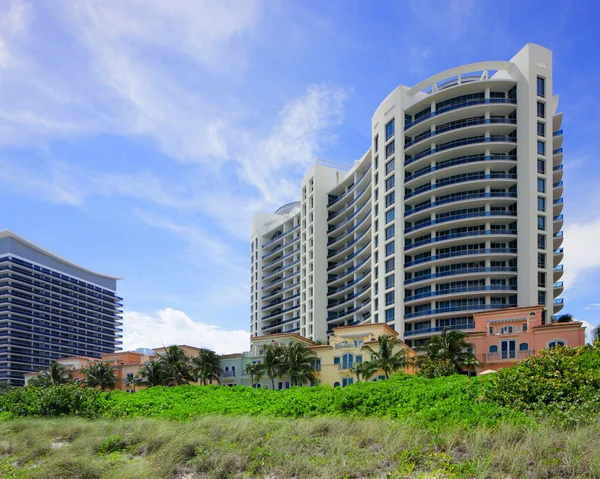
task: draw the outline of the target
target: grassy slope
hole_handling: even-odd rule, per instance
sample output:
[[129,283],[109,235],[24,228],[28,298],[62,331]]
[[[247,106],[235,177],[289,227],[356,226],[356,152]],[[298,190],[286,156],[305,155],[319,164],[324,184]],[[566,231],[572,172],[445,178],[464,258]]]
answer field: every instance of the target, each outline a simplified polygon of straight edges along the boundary
[[43,419],[26,418],[0,422],[0,476],[6,478],[119,478],[215,478],[238,477],[300,478],[421,477],[535,478],[558,477],[600,477],[600,460],[597,443],[600,432],[600,425],[584,426],[566,432],[549,425],[501,425],[494,428],[475,427],[468,429],[446,428],[440,431],[416,428],[410,424],[389,419],[315,418],[262,418],[209,416],[184,422],[157,419],[89,420],[75,418]]

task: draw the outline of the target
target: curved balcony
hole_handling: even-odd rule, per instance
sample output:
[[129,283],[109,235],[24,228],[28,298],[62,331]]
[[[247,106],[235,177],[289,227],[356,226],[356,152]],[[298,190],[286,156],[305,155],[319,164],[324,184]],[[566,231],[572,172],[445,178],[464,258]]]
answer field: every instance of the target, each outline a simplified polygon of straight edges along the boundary
[[449,259],[470,256],[486,256],[490,255],[507,256],[512,256],[517,254],[517,248],[486,248],[484,249],[474,249],[441,254],[439,255],[434,255],[407,262],[404,265],[405,268],[410,268],[419,265],[431,262],[442,262],[447,263]]
[[262,266],[263,271],[275,266],[285,259],[291,257],[296,254],[300,254],[300,248],[297,248],[292,251],[291,252],[274,259],[267,263]]
[[354,240],[349,243],[345,244],[341,249],[328,253],[327,259],[333,261],[333,258],[338,256],[347,251],[356,244],[368,234],[366,233],[370,233],[370,230],[365,230],[365,231],[358,235]]
[[[446,133],[464,129],[476,126],[487,125],[498,125],[503,126],[507,125],[513,127],[517,124],[517,121],[513,119],[503,118],[492,118],[488,119],[482,118],[471,118],[463,120],[459,123],[455,123],[450,125],[442,125],[435,130],[426,132],[404,145],[404,150],[407,154],[415,146],[430,138],[436,137],[435,138],[447,136]],[[505,132],[510,134],[510,131]]]
[[413,278],[404,281],[405,286],[416,283],[429,282],[436,279],[456,276],[469,275],[470,278],[476,279],[481,276],[484,277],[496,273],[501,273],[496,276],[503,277],[510,277],[517,273],[517,267],[484,267],[480,268],[465,268],[457,270],[453,270],[434,273]]
[[352,254],[344,258],[339,262],[327,268],[327,272],[333,274],[335,270],[344,266],[347,266],[350,261],[358,256],[366,250],[368,254],[367,248],[371,245],[371,241],[369,238],[368,242]]
[[371,289],[371,285],[367,284],[359,289],[358,291],[348,296],[339,299],[333,300],[328,301],[327,308],[333,310],[337,308],[345,306],[347,303],[357,299],[362,296]]
[[370,196],[366,202],[361,205],[349,216],[343,221],[338,224],[330,226],[327,231],[328,235],[335,232],[339,232],[341,228],[347,225],[356,218],[356,216],[364,210],[367,205],[370,205]]
[[270,304],[263,306],[262,306],[261,310],[264,311],[277,307],[279,305],[285,304],[285,303],[294,299],[300,296],[300,292],[292,295],[285,298],[279,299],[275,301]]
[[262,290],[268,290],[273,287],[291,278],[300,274],[300,270],[298,270],[286,276],[280,278],[267,285],[263,285]]
[[261,300],[265,300],[271,297],[273,297],[283,293],[284,292],[290,290],[294,288],[299,288],[300,286],[300,282],[297,282],[285,288],[275,289],[277,290],[272,291],[268,294],[261,297]]
[[555,250],[559,249],[562,245],[564,239],[563,232],[561,231],[553,235],[553,249]]
[[563,190],[563,181],[560,181],[553,184],[553,196],[556,198],[558,198],[562,196]]
[[561,181],[563,177],[563,170],[564,172],[563,164],[561,164],[553,168],[553,182],[555,183]]
[[287,243],[278,245],[275,248],[264,255],[262,257],[263,260],[273,255],[283,249],[284,250],[290,246],[295,244],[296,242],[300,241],[300,236],[297,236],[299,237],[293,239]]
[[468,156],[463,156],[443,161],[439,165],[429,166],[418,170],[411,174],[407,172],[404,180],[405,186],[413,181],[424,176],[449,168],[453,169],[452,173],[457,174],[469,171],[473,163],[492,162],[494,167],[507,168],[511,168],[517,160],[516,155],[472,155]]
[[365,171],[356,180],[347,190],[335,199],[329,201],[327,206],[328,208],[335,205],[345,198],[347,198],[349,194],[353,193],[361,182],[367,175],[371,169],[371,164],[369,164]]
[[268,242],[262,245],[262,249],[264,249],[282,240],[288,236],[288,235],[294,231],[298,230],[300,228],[300,224],[298,224],[290,229],[282,233],[282,234]]
[[360,283],[371,275],[371,270],[363,272],[363,274],[351,282],[338,287],[333,289],[329,288],[327,295],[328,297],[336,295],[341,292],[346,291],[356,285]]
[[300,319],[300,316],[299,316],[285,320],[280,320],[273,323],[267,326],[262,326],[262,331],[265,332],[274,328],[280,328],[284,326],[282,325],[288,324],[292,322],[297,321]]
[[421,117],[420,118],[409,123],[404,126],[404,131],[407,132],[416,126],[431,118],[438,117],[444,114],[455,110],[484,105],[497,104],[499,105],[504,104],[513,105],[517,103],[516,100],[507,98],[492,98],[488,99],[477,99],[469,100],[442,108],[438,110],[430,112],[430,113]]
[[554,150],[552,156],[553,160],[553,165],[556,166],[563,163],[563,148],[559,148]]
[[404,246],[404,251],[411,251],[411,254],[417,253],[416,249],[427,249],[425,248],[421,248],[427,245],[465,238],[468,238],[484,236],[508,236],[512,237],[517,235],[517,230],[511,229],[500,229],[496,230],[485,230],[469,231],[440,236],[438,236],[410,244]]
[[561,294],[564,290],[564,285],[563,281],[558,281],[560,282],[555,282],[553,285],[553,294],[554,298],[555,298]]
[[267,275],[262,277],[263,282],[264,281],[270,278],[282,273],[291,267],[295,265],[300,263],[300,259],[297,260],[292,262],[288,264],[283,266],[279,269],[276,271],[272,272]]
[[347,310],[333,313],[329,312],[327,318],[327,322],[334,321],[340,321],[346,319],[350,316],[363,310],[370,306],[371,300],[370,298],[360,304],[354,307]]
[[488,286],[480,286],[464,287],[438,291],[432,291],[405,297],[405,303],[417,303],[421,300],[427,299],[424,301],[419,302],[427,302],[431,297],[460,296],[468,296],[473,293],[478,293],[492,291],[503,293],[509,293],[517,290],[517,285],[490,285]]
[[505,143],[510,144],[513,148],[513,144],[517,142],[517,138],[508,136],[492,136],[490,137],[479,137],[454,140],[449,142],[421,152],[405,160],[404,165],[406,167],[419,161],[434,155],[436,155],[445,151],[450,151],[459,148],[464,148],[470,145],[476,145],[492,143]]
[[427,328],[420,329],[416,330],[406,331],[404,332],[405,337],[410,336],[414,336],[418,335],[436,333],[441,332],[445,329],[467,331],[472,330],[475,328],[474,324],[468,324],[466,325],[455,325],[439,327]]
[[557,249],[553,252],[553,265],[556,266],[563,260],[564,253],[562,247]]
[[553,219],[553,233],[557,233],[562,229],[564,221],[563,220],[563,214],[556,216]]
[[[509,198],[513,199],[517,199],[517,194],[508,192],[492,192],[488,193],[484,192],[484,193],[469,194],[461,196],[457,196],[440,200],[405,211],[404,216],[406,218],[414,214],[444,205],[452,205],[456,203],[473,200],[482,199],[505,199]],[[507,206],[514,202],[510,202],[505,204]]]
[[457,312],[464,313],[471,313],[484,310],[488,310],[508,308],[515,307],[515,304],[499,305],[486,304],[482,305],[464,305],[444,308],[432,309],[413,313],[405,314],[403,318],[407,319],[437,316],[447,316]]
[[404,199],[406,200],[430,191],[436,190],[454,185],[460,185],[466,183],[473,183],[488,180],[511,180],[509,181],[494,181],[494,186],[508,186],[514,184],[517,179],[517,174],[499,173],[494,173],[492,174],[477,174],[464,177],[443,179],[433,184],[427,184],[415,189],[409,193],[405,194]]
[[564,273],[564,266],[562,265],[558,265],[554,267],[553,268],[553,276],[555,284],[563,275]]
[[554,199],[553,204],[553,212],[554,216],[556,216],[562,213],[563,208],[564,204],[564,199],[561,197],[562,198]]
[[336,212],[329,212],[328,218],[328,222],[340,217],[346,211],[354,206],[356,202],[360,200],[364,196],[366,192],[370,192],[371,184],[370,182],[365,188],[358,193],[354,199],[343,208]]
[[300,304],[298,304],[291,307],[277,311],[273,312],[269,315],[265,316],[262,317],[261,320],[266,320],[282,315],[286,313],[300,308]]
[[481,211],[483,212],[464,213],[437,219],[437,218],[405,229],[404,232],[405,235],[419,230],[437,225],[460,220],[466,220],[474,218],[489,217],[516,217],[518,213],[510,211]]
[[558,298],[553,300],[553,306],[554,314],[555,314],[562,310],[564,306],[564,299],[562,298]]
[[370,210],[363,218],[358,220],[358,221],[353,227],[348,230],[344,231],[342,235],[338,237],[329,240],[327,244],[327,248],[334,247],[339,242],[345,239],[351,234],[353,233],[364,224],[366,228],[369,225],[364,223],[369,219],[370,219],[371,215]]
[[359,270],[362,266],[366,264],[370,267],[371,254],[359,263],[351,268],[333,277],[329,277],[327,281],[327,286],[332,286],[341,280],[344,280],[349,275]]

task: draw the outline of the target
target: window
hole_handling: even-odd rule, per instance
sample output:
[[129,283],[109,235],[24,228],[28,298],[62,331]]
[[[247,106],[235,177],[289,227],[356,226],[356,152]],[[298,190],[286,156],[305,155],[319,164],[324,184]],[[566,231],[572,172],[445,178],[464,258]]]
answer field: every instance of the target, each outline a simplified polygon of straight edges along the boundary
[[541,122],[537,122],[537,135],[543,137],[545,137],[545,124]]
[[538,272],[538,287],[546,287],[546,273],[542,272]]
[[501,350],[501,359],[516,359],[516,340],[505,340],[500,342]]
[[537,153],[541,155],[544,155],[545,153],[545,142],[543,141],[539,141],[538,139],[537,144]]
[[388,124],[387,122],[385,129],[386,137],[386,141],[390,139],[395,133],[395,119],[392,119]]
[[386,145],[386,159],[388,158],[395,153],[395,141],[393,141]]
[[390,308],[385,311],[385,316],[387,324],[388,323],[394,321],[395,317],[395,313],[394,308]]
[[541,178],[538,178],[537,183],[537,188],[539,193],[545,193],[545,180]]
[[537,96],[544,97],[545,97],[545,79],[542,77],[537,77]]
[[395,231],[395,225],[391,225],[385,229],[385,239],[387,240],[393,237],[394,237]]
[[392,242],[386,244],[385,247],[385,253],[386,257],[392,254],[394,254],[395,250],[395,243],[394,241],[390,241]]
[[395,176],[393,175],[386,179],[386,191],[394,187],[395,183]]
[[538,211],[545,212],[545,198],[543,197],[538,197],[537,201],[537,205]]
[[538,268],[546,269],[546,255],[543,253],[538,253]]
[[341,365],[341,369],[349,369],[353,368],[354,364],[354,355],[352,354],[344,354],[342,357]]
[[385,173],[386,175],[394,171],[395,169],[395,161],[396,160],[392,159],[385,165]]
[[554,349],[558,347],[562,347],[566,346],[566,341],[562,340],[553,340],[549,342],[548,343],[547,347],[550,349]]
[[334,382],[334,386],[332,387],[337,388],[341,387],[340,386],[340,383],[338,382]]
[[392,273],[392,275],[386,276],[385,279],[385,288],[387,289],[391,288],[395,286],[395,277]]
[[519,350],[522,351],[528,351],[529,349],[528,343],[520,343],[519,346]]
[[378,151],[378,140],[379,138],[377,134],[374,139],[374,150],[376,154]]
[[513,334],[514,332],[514,327],[512,326],[503,326],[501,329],[500,333],[503,334]]
[[379,242],[379,238],[376,234],[375,239],[375,247],[378,247]]
[[374,170],[377,170],[378,168],[378,156],[375,156],[374,165]]
[[343,378],[342,382],[342,386],[345,387],[353,384],[353,378]]
[[385,213],[386,224],[394,220],[395,216],[395,208],[392,208]]
[[546,301],[546,292],[544,291],[538,291],[538,305],[545,305]]
[[498,346],[496,345],[490,345],[489,348],[489,352],[492,353],[497,353],[498,351]]
[[538,230],[545,231],[545,216],[542,216],[538,215]]
[[395,201],[395,192],[392,192],[385,196],[385,207],[391,206]]
[[545,174],[545,160],[539,159],[537,161],[537,169],[538,173]]
[[386,293],[385,296],[385,305],[388,306],[393,305],[394,303],[395,292],[393,290],[391,291]]
[[394,257],[390,259],[386,260],[385,265],[385,272],[388,273],[394,271],[395,265]]
[[545,249],[546,247],[546,236],[544,235],[538,234],[538,249]]
[[537,102],[537,116],[541,118],[545,118],[545,104],[542,102]]

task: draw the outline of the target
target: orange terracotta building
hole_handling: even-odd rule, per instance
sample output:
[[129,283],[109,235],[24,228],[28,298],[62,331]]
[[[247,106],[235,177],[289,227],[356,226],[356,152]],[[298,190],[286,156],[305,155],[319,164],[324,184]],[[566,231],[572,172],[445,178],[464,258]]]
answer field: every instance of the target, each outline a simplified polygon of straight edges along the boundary
[[542,324],[542,314],[543,306],[532,306],[502,309],[474,314],[475,331],[470,333],[467,339],[474,346],[474,354],[482,366],[478,368],[479,372],[486,370],[496,370],[510,366],[544,349],[565,346],[573,347],[585,344],[585,328],[581,322],[552,323]]

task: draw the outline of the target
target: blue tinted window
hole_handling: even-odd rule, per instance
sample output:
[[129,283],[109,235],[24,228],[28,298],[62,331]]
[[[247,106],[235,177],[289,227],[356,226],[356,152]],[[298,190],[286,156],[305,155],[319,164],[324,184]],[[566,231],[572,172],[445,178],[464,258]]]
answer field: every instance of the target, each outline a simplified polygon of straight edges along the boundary
[[387,124],[386,125],[386,141],[390,139],[395,133],[395,120],[393,119]]

